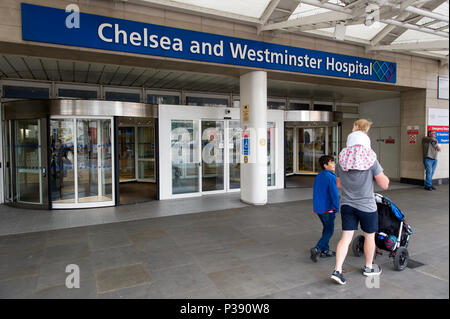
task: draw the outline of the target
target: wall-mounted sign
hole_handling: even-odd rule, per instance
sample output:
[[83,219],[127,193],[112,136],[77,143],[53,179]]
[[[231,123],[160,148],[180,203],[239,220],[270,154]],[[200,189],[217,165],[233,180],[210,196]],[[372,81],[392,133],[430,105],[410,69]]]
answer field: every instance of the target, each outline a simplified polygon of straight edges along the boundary
[[417,137],[419,133],[419,126],[407,126],[407,132],[410,144],[415,144],[417,140]]
[[438,99],[442,99],[449,100],[449,79],[448,77],[438,76]]
[[66,27],[66,18],[71,14],[62,9],[53,8],[36,5],[21,3],[22,23],[22,40],[132,53],[225,64],[329,76],[392,83],[396,83],[397,63],[306,49],[232,37],[187,30],[84,13],[79,14],[79,27],[71,28]]
[[441,109],[429,108],[428,111],[428,123],[427,132],[431,130],[436,131],[436,138],[440,144],[449,144],[449,114],[448,109]]
[[242,120],[244,124],[248,124],[250,120],[250,116],[249,114],[250,108],[249,110],[249,105],[247,104],[242,107]]
[[385,140],[385,144],[395,144],[395,139],[390,136],[386,139]]
[[250,139],[248,138],[243,138],[242,143],[242,154],[244,155],[248,155],[246,156],[250,155]]

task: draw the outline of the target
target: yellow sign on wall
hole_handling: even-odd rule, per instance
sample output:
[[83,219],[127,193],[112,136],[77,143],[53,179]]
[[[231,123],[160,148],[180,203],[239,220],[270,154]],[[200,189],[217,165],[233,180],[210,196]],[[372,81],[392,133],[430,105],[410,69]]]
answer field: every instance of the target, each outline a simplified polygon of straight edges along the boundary
[[249,123],[250,119],[249,110],[249,105],[247,104],[242,107],[242,119],[243,123]]

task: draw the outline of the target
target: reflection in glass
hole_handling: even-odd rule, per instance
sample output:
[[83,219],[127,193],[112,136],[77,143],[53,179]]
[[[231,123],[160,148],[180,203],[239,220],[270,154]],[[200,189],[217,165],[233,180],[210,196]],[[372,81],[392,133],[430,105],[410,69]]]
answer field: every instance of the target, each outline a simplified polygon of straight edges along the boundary
[[287,151],[286,170],[286,174],[290,174],[294,173],[294,166],[293,168],[294,162],[293,158],[294,152],[293,148],[294,144],[294,129],[292,128],[286,128],[286,147]]
[[119,163],[119,180],[121,181],[132,180],[136,179],[135,160],[135,148],[134,150],[135,142],[135,135],[133,127],[119,127],[118,141]]
[[202,121],[202,191],[224,190],[224,121]]
[[321,169],[320,166],[319,162],[319,158],[325,154],[326,141],[325,143],[326,135],[326,129],[327,128],[323,127],[321,128],[314,128],[314,162],[315,160],[314,167],[314,171],[315,173],[319,173]]
[[298,128],[298,166],[300,173],[313,173],[314,171],[313,162],[314,164],[314,150],[313,129],[309,128]]
[[82,120],[77,120],[77,158],[78,180],[78,198],[80,203],[87,202],[91,202],[112,201],[112,166],[111,133],[111,121],[98,119],[92,120],[84,119]]
[[138,179],[155,179],[155,169],[154,165],[155,161],[155,134],[154,125],[146,127],[138,127]]
[[74,163],[74,121],[71,119],[52,119],[50,122],[50,165],[49,171],[50,175],[50,180],[51,198],[54,203],[75,203]]
[[328,128],[324,127],[320,127],[316,128],[298,128],[298,147],[299,151],[298,155],[298,165],[300,173],[319,173],[321,169],[319,163],[319,158],[326,154],[326,144],[327,132]]
[[16,174],[16,191],[17,201],[20,202],[40,204],[42,203],[42,183],[41,172],[42,168],[41,159],[41,149],[40,120],[15,120],[15,164],[14,170]]
[[240,126],[240,121],[231,121],[230,119],[229,124],[229,172],[230,170],[229,177],[229,189],[240,189],[240,168],[241,146],[241,139],[242,129]]
[[268,164],[267,171],[267,186],[275,186],[276,165],[275,160],[275,123],[273,122],[268,122],[267,125],[267,166]]
[[199,157],[198,150],[199,146],[198,133],[198,122],[190,120],[171,120],[171,150],[172,172],[172,194],[178,194],[199,192]]

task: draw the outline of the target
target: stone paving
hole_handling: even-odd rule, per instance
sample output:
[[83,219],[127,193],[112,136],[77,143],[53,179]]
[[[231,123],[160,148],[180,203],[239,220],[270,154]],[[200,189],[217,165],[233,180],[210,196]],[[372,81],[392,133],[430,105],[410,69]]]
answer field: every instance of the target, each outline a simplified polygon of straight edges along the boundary
[[[312,200],[307,200],[269,204],[262,207],[248,206],[216,211],[146,219],[47,231],[41,231],[0,237],[0,298],[203,298],[290,298],[449,298],[449,225],[448,184],[433,192],[425,191],[421,186],[384,192],[404,213],[414,232],[408,248],[411,259],[425,265],[399,272],[394,270],[392,261],[384,254],[375,260],[383,269],[378,288],[369,289],[361,272],[363,257],[348,256],[344,268],[347,286],[336,285],[330,278],[335,258],[323,258],[314,264],[309,257],[309,250],[320,238],[321,226],[318,218],[312,214]],[[66,284],[66,266],[76,264],[80,270],[80,288],[67,289]],[[336,220],[336,231],[330,244],[333,250],[340,236],[340,216]],[[147,207],[136,205],[136,209]]]

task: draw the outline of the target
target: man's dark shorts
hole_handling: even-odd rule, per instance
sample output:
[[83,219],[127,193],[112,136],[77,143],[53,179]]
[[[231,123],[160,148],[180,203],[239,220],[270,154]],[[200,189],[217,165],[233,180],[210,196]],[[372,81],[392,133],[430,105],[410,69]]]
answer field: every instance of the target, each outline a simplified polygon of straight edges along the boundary
[[363,232],[371,234],[378,231],[378,211],[372,212],[364,212],[352,207],[348,205],[342,205],[341,209],[342,229],[346,231],[357,230],[358,228],[358,221],[361,225],[361,228]]

